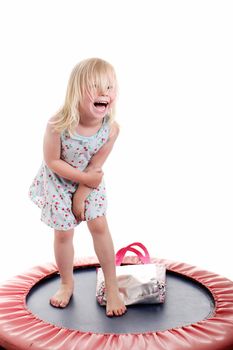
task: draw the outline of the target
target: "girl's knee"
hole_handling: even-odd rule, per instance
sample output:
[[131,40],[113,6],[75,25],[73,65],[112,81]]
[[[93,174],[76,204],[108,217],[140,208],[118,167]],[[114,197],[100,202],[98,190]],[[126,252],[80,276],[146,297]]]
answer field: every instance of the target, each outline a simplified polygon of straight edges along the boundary
[[73,239],[74,230],[73,229],[71,230],[66,231],[58,230],[54,230],[54,235],[56,242],[60,243],[64,243],[68,242],[68,241]]
[[89,230],[91,233],[92,234],[100,234],[98,235],[105,233],[108,228],[106,218],[103,216],[102,216],[95,219],[88,221],[87,223]]

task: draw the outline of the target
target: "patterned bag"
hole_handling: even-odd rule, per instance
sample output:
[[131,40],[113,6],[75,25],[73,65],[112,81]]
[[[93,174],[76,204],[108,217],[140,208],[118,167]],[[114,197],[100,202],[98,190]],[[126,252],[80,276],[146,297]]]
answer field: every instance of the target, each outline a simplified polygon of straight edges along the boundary
[[[150,257],[147,249],[142,243],[136,242],[120,249],[116,254],[116,272],[119,291],[126,305],[141,303],[145,304],[158,303],[163,303],[165,300],[166,274],[166,268],[164,264],[151,263]],[[97,268],[97,275],[96,296],[97,300],[100,305],[106,305],[106,293],[102,268]],[[138,256],[142,263],[142,264],[121,265],[123,259],[127,251],[134,252]],[[144,255],[138,250],[132,247],[137,246],[141,248],[145,255]]]

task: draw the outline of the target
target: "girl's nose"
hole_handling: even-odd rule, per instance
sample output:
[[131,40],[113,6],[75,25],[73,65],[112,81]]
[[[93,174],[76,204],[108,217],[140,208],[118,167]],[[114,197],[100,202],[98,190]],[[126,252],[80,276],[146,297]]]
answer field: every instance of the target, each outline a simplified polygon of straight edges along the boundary
[[108,91],[108,89],[103,87],[102,88],[101,86],[99,91],[102,95],[106,95]]

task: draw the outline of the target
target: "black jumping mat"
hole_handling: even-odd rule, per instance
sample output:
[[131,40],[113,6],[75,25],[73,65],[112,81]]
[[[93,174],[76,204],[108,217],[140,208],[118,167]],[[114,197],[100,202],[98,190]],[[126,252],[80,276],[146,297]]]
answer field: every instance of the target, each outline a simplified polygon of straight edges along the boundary
[[213,315],[215,306],[213,297],[207,288],[192,279],[179,274],[167,271],[166,282],[167,280],[166,295],[166,299],[164,304],[136,305],[127,306],[128,312],[120,317],[107,317],[105,314],[105,307],[101,306],[97,303],[95,295],[96,283],[96,267],[84,268],[78,268],[74,270],[75,290],[70,302],[66,308],[56,308],[50,305],[49,300],[59,287],[60,278],[58,274],[46,278],[35,285],[30,291],[27,297],[27,308],[35,315],[42,320],[55,326],[62,327],[83,332],[123,334],[130,333],[156,332],[187,325],[209,318]]

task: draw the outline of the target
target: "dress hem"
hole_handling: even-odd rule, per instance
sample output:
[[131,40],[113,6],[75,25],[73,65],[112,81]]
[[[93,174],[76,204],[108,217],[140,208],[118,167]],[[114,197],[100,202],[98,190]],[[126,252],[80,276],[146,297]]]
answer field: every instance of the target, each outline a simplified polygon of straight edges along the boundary
[[106,213],[101,214],[103,215],[99,215],[95,217],[89,218],[91,219],[81,221],[76,224],[72,226],[59,228],[60,227],[55,227],[51,224],[50,224],[42,219],[42,218],[40,219],[41,221],[42,222],[51,228],[61,231],[67,231],[73,229],[79,225],[83,222],[91,221],[99,217],[106,216]]

